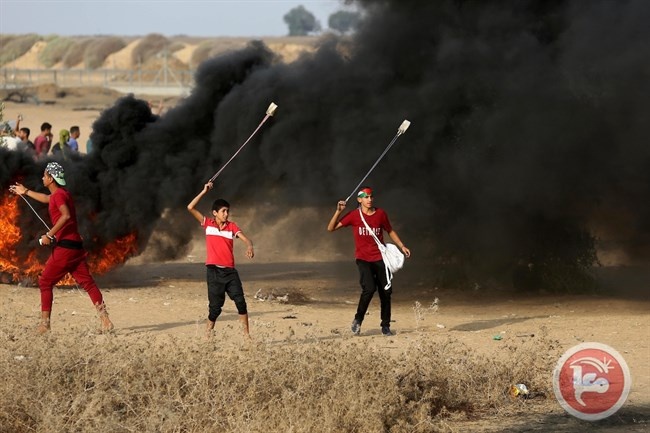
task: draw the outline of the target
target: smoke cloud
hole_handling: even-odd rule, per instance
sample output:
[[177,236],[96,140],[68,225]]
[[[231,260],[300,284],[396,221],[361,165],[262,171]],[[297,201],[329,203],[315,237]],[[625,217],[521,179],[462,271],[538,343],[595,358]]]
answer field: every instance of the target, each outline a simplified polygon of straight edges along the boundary
[[[278,111],[219,178],[211,198],[225,197],[237,208],[253,209],[251,235],[272,230],[278,221],[301,249],[316,249],[327,235],[324,230],[338,200],[346,197],[390,141],[405,118],[413,122],[366,182],[376,189],[377,205],[386,209],[401,236],[417,256],[433,261],[463,258],[470,263],[500,265],[548,258],[590,264],[590,243],[597,237],[623,242],[631,258],[644,259],[650,251],[650,155],[648,118],[650,113],[650,3],[643,0],[612,1],[399,1],[358,1],[364,12],[364,23],[353,38],[324,37],[318,50],[291,64],[281,64],[261,42],[201,64],[192,94],[160,119],[152,115],[145,102],[129,96],[121,99],[95,122],[92,137],[96,152],[65,163],[70,186],[82,214],[93,216],[82,224],[83,235],[98,246],[136,230],[143,246],[163,232],[167,245],[160,248],[162,256],[182,253],[196,230],[195,221],[178,213],[259,124],[270,101],[277,103]],[[11,152],[0,151],[2,190],[17,179],[37,185],[44,167]],[[322,217],[286,229],[286,209],[318,209]],[[24,231],[38,225],[25,215]]]

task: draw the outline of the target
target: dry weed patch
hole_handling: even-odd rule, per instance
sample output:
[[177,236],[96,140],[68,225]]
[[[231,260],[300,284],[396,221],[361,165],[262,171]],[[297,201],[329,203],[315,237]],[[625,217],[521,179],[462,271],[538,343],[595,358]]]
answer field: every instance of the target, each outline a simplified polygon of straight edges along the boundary
[[436,341],[425,334],[417,336],[409,346],[398,354],[382,347],[383,337],[361,339],[347,336],[320,340],[273,339],[273,329],[263,330],[251,346],[228,343],[220,336],[211,341],[184,336],[144,334],[119,335],[95,335],[92,331],[67,329],[40,338],[9,324],[15,322],[4,317],[0,326],[0,371],[3,379],[0,389],[0,431],[67,432],[270,432],[427,432],[448,430],[449,421],[469,419],[496,412],[504,415],[521,410],[522,405],[544,405],[545,399],[511,400],[505,392],[509,384],[523,382],[531,388],[549,393],[548,375],[556,358],[555,344],[542,338],[518,347],[504,347],[500,357],[489,358],[476,355],[471,348],[450,340]]

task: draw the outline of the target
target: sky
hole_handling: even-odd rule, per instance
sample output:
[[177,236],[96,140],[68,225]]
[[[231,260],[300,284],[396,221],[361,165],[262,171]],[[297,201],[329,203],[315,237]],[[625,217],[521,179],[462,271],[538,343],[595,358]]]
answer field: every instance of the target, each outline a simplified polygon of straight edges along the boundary
[[340,0],[139,0],[0,0],[0,34],[55,34],[67,36],[78,35],[106,35],[137,36],[158,33],[168,36],[183,35],[205,37],[228,36],[285,36],[289,31],[282,17],[290,10],[301,5],[314,14],[323,28],[327,28],[328,15],[346,7]]

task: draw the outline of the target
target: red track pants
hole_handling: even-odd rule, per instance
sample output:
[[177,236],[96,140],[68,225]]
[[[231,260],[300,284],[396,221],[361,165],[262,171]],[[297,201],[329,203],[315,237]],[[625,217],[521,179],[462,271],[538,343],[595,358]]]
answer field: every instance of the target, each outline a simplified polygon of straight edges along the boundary
[[55,284],[59,282],[68,272],[74,279],[89,295],[94,305],[101,304],[103,300],[102,294],[90,273],[86,260],[87,252],[82,249],[71,249],[55,246],[51,256],[47,261],[44,269],[39,279],[39,283],[41,298],[41,311],[52,311],[53,295],[52,290]]

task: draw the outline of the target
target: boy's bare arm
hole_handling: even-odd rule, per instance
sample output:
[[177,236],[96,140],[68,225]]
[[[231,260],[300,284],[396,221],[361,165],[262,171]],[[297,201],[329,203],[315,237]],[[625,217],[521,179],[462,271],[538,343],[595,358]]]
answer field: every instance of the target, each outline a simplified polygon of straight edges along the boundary
[[195,207],[199,202],[204,195],[212,188],[213,184],[209,182],[204,185],[203,189],[187,206],[188,211],[202,224],[204,216],[198,211]]
[[407,258],[411,255],[410,251],[404,244],[399,237],[396,231],[393,230],[388,233],[391,238],[394,242],[404,254]]
[[237,237],[241,239],[247,246],[247,250],[246,255],[251,260],[254,256],[254,250],[252,241],[241,232],[237,233]]

